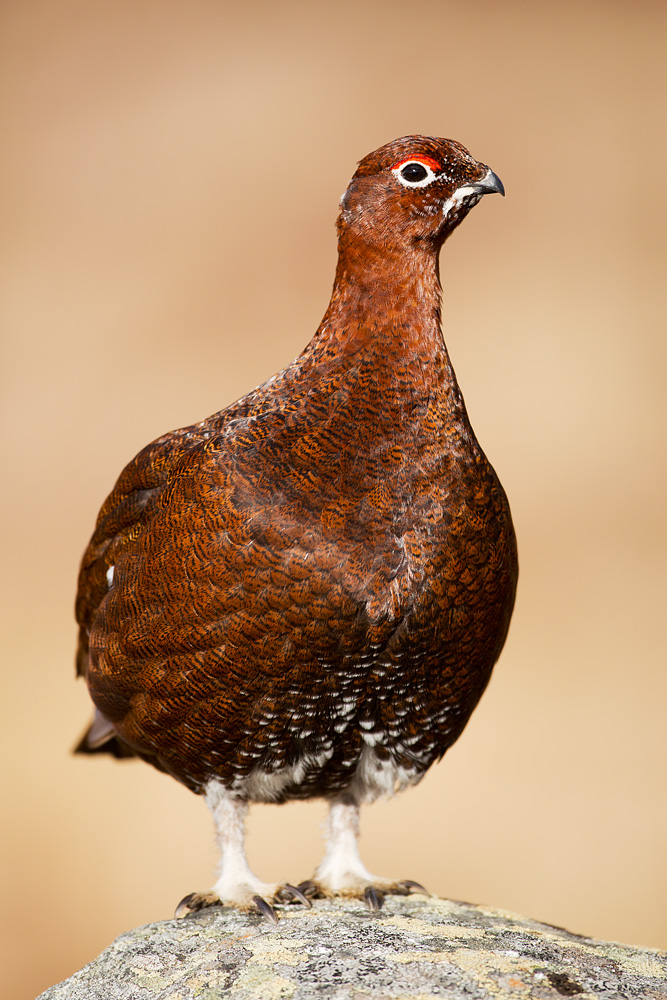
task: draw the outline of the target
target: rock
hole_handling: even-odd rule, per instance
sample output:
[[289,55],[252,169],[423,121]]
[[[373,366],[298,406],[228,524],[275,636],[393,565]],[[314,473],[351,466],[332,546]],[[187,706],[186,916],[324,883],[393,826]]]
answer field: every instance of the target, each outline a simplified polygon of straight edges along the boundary
[[94,961],[62,983],[47,990],[38,1000],[213,1000],[304,1000],[315,997],[335,1000],[423,1000],[440,996],[452,1000],[482,1000],[503,997],[556,1000],[560,997],[602,1000],[667,1000],[667,953],[590,939],[504,911],[418,895],[407,897],[388,897],[380,911],[373,914],[356,901],[316,901],[310,911],[298,906],[281,907],[277,926],[257,916],[215,907],[184,918],[147,925],[122,935]]

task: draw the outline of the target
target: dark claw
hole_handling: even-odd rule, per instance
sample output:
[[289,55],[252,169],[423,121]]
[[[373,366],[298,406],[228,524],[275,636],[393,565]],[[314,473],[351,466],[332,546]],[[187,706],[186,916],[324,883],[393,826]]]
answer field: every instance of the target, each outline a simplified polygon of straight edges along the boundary
[[412,880],[402,880],[399,884],[402,888],[406,889],[408,894],[413,891],[429,896],[431,895],[426,888],[421,884]]
[[278,895],[282,895],[283,893],[293,898],[293,900],[301,903],[308,908],[312,908],[312,904],[301,888],[287,883],[280,888]]
[[212,891],[206,892],[194,892],[187,895],[180,901],[175,911],[175,918],[180,918],[185,916],[190,913],[194,913],[211,906],[217,906],[222,905],[218,895]]
[[279,921],[278,920],[276,912],[269,902],[259,895],[253,896],[253,901],[259,911],[269,922],[276,923]]
[[190,907],[189,905],[197,893],[192,892],[183,897],[175,909],[174,918],[180,918],[190,912]]
[[373,886],[367,886],[364,891],[364,901],[367,907],[371,911],[379,911],[382,906],[383,901],[382,897]]
[[313,898],[318,898],[322,895],[319,887],[313,880],[304,880],[296,887],[308,897]]

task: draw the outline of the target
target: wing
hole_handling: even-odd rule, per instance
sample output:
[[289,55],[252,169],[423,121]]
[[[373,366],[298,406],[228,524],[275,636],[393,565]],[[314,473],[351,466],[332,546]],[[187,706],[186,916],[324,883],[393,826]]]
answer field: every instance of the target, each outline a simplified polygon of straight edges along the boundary
[[157,496],[167,483],[180,458],[193,443],[205,436],[200,424],[164,435],[144,448],[125,469],[99,513],[94,533],[84,554],[79,573],[75,612],[79,630],[79,640],[76,659],[78,676],[87,675],[89,653],[89,636],[98,610],[109,589],[109,583],[118,554],[141,532]]
[[[251,768],[259,752],[276,767],[303,755],[309,727],[301,725],[299,741],[285,735],[285,721],[313,713],[313,729],[319,733],[333,731],[341,698],[356,702],[355,688],[364,680],[361,654],[369,639],[368,600],[380,573],[385,583],[403,558],[397,542],[394,557],[387,556],[389,533],[385,517],[359,519],[359,505],[365,502],[367,476],[355,469],[355,489],[334,492],[331,484],[344,482],[345,453],[334,448],[329,462],[315,433],[293,428],[283,412],[266,411],[257,416],[185,429],[149,445],[127,468],[104,506],[82,565],[76,613],[81,626],[80,671],[85,673],[94,703],[124,743],[194,787],[208,774],[229,770],[229,778]],[[359,447],[352,439],[349,452],[358,465]],[[257,746],[257,732],[265,734],[261,748]]]

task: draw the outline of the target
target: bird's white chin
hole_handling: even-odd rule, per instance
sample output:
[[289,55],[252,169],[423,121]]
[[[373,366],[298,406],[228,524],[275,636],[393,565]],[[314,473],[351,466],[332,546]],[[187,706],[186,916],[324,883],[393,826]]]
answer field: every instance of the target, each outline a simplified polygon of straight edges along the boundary
[[475,206],[483,195],[471,185],[464,185],[456,190],[451,197],[444,202],[442,212],[443,218],[447,218],[451,214],[458,208],[463,206],[468,210]]

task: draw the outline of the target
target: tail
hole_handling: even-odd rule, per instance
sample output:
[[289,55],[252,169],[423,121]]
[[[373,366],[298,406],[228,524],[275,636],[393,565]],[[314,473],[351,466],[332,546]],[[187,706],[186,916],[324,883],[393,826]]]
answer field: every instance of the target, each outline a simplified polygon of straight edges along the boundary
[[134,757],[135,753],[117,734],[111,722],[96,708],[93,721],[79,742],[74,748],[73,752],[79,754],[108,754],[118,759]]

